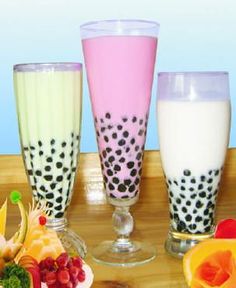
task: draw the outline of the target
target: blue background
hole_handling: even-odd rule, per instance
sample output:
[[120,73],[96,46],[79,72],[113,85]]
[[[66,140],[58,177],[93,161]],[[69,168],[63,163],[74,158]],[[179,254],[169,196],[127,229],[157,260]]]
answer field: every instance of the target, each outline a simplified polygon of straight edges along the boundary
[[[0,0],[0,146],[0,154],[14,154],[20,152],[18,131],[12,82],[12,67],[15,63],[65,61],[83,61],[81,46],[79,27],[83,22],[102,19],[129,18],[138,18],[156,20],[161,24],[156,68],[148,130],[146,149],[157,149],[158,145],[155,110],[157,71],[211,71],[218,70],[229,71],[233,114],[230,146],[236,147],[236,98],[236,63],[235,59],[236,47],[236,22],[235,11],[236,5],[234,0],[190,0],[65,0]],[[82,138],[81,150],[85,152],[97,150],[85,73],[84,74],[83,110]]]

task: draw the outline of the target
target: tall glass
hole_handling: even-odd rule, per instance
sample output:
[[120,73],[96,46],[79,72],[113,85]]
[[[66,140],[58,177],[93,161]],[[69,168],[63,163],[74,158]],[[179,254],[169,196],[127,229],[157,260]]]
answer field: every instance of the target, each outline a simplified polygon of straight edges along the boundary
[[71,230],[67,228],[67,222],[65,212],[70,203],[77,169],[80,143],[80,135],[82,100],[82,65],[79,63],[44,63],[42,64],[19,64],[14,66],[14,80],[20,137],[23,157],[26,170],[35,201],[46,206],[49,217],[47,221],[47,226],[56,230],[64,245],[68,252],[79,254],[84,257],[86,253],[86,248],[82,239]]
[[143,243],[131,241],[129,236],[133,229],[133,219],[129,211],[130,206],[136,203],[139,197],[143,155],[145,142],[154,69],[159,25],[153,22],[134,20],[112,20],[87,23],[81,26],[82,42],[95,126],[105,188],[108,200],[115,208],[112,219],[114,228],[118,236],[116,240],[103,242],[93,250],[93,258],[99,262],[112,265],[131,266],[147,262],[155,257],[155,249]]
[[229,139],[230,123],[230,103],[228,73],[222,72],[195,72],[191,73],[159,73],[158,78],[157,116],[161,158],[168,191],[170,215],[170,228],[165,246],[167,252],[176,257],[182,257],[186,251],[198,242],[212,236],[214,232],[214,225],[216,202],[219,185],[226,154]]

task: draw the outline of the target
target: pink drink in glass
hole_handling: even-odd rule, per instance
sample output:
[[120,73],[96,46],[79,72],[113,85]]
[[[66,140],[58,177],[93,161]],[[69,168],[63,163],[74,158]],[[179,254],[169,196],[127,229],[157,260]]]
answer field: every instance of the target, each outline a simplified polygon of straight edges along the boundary
[[128,200],[130,205],[135,203],[138,197],[142,166],[142,161],[145,142],[153,77],[157,43],[157,38],[149,36],[120,36],[106,36],[83,39],[83,46],[91,99],[96,131],[101,163],[106,191],[111,203],[118,205],[127,205]]

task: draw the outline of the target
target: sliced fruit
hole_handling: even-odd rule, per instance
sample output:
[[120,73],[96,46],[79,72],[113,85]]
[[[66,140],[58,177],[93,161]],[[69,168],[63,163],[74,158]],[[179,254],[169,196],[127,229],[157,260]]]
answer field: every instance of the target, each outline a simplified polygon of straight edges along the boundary
[[0,210],[0,234],[4,236],[5,236],[6,221],[7,213],[7,199],[6,199]]
[[31,287],[36,288],[41,288],[41,282],[40,271],[38,263],[34,258],[28,255],[25,255],[19,259],[18,265],[19,265],[27,270],[26,271],[30,274],[31,286]]
[[206,258],[213,254],[217,252],[224,251],[230,251],[235,259],[236,257],[236,240],[234,239],[209,239],[198,244],[190,250],[184,255],[183,262],[183,268],[185,277],[188,284],[190,286],[196,271],[199,266],[203,263]]

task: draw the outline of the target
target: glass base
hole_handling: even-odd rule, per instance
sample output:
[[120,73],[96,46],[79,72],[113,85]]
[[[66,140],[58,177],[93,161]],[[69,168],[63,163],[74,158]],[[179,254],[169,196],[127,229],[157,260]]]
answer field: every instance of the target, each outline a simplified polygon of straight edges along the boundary
[[104,241],[95,248],[93,249],[92,254],[93,259],[98,263],[113,266],[131,267],[147,263],[152,260],[156,257],[156,251],[155,247],[149,244],[135,241],[134,242],[128,241],[128,245],[126,241],[124,245],[117,245],[117,241]]
[[177,258],[181,259],[187,251],[200,242],[207,239],[212,237],[214,233],[214,232],[207,234],[190,234],[175,232],[171,230],[170,230],[166,241],[165,244],[165,249],[168,254]]
[[56,231],[58,236],[62,243],[62,244],[66,251],[70,256],[74,256],[78,255],[82,258],[84,259],[87,253],[87,249],[84,240],[79,236],[72,230],[67,228],[67,222],[66,218],[62,218],[58,219],[48,219],[47,222],[47,227]]

